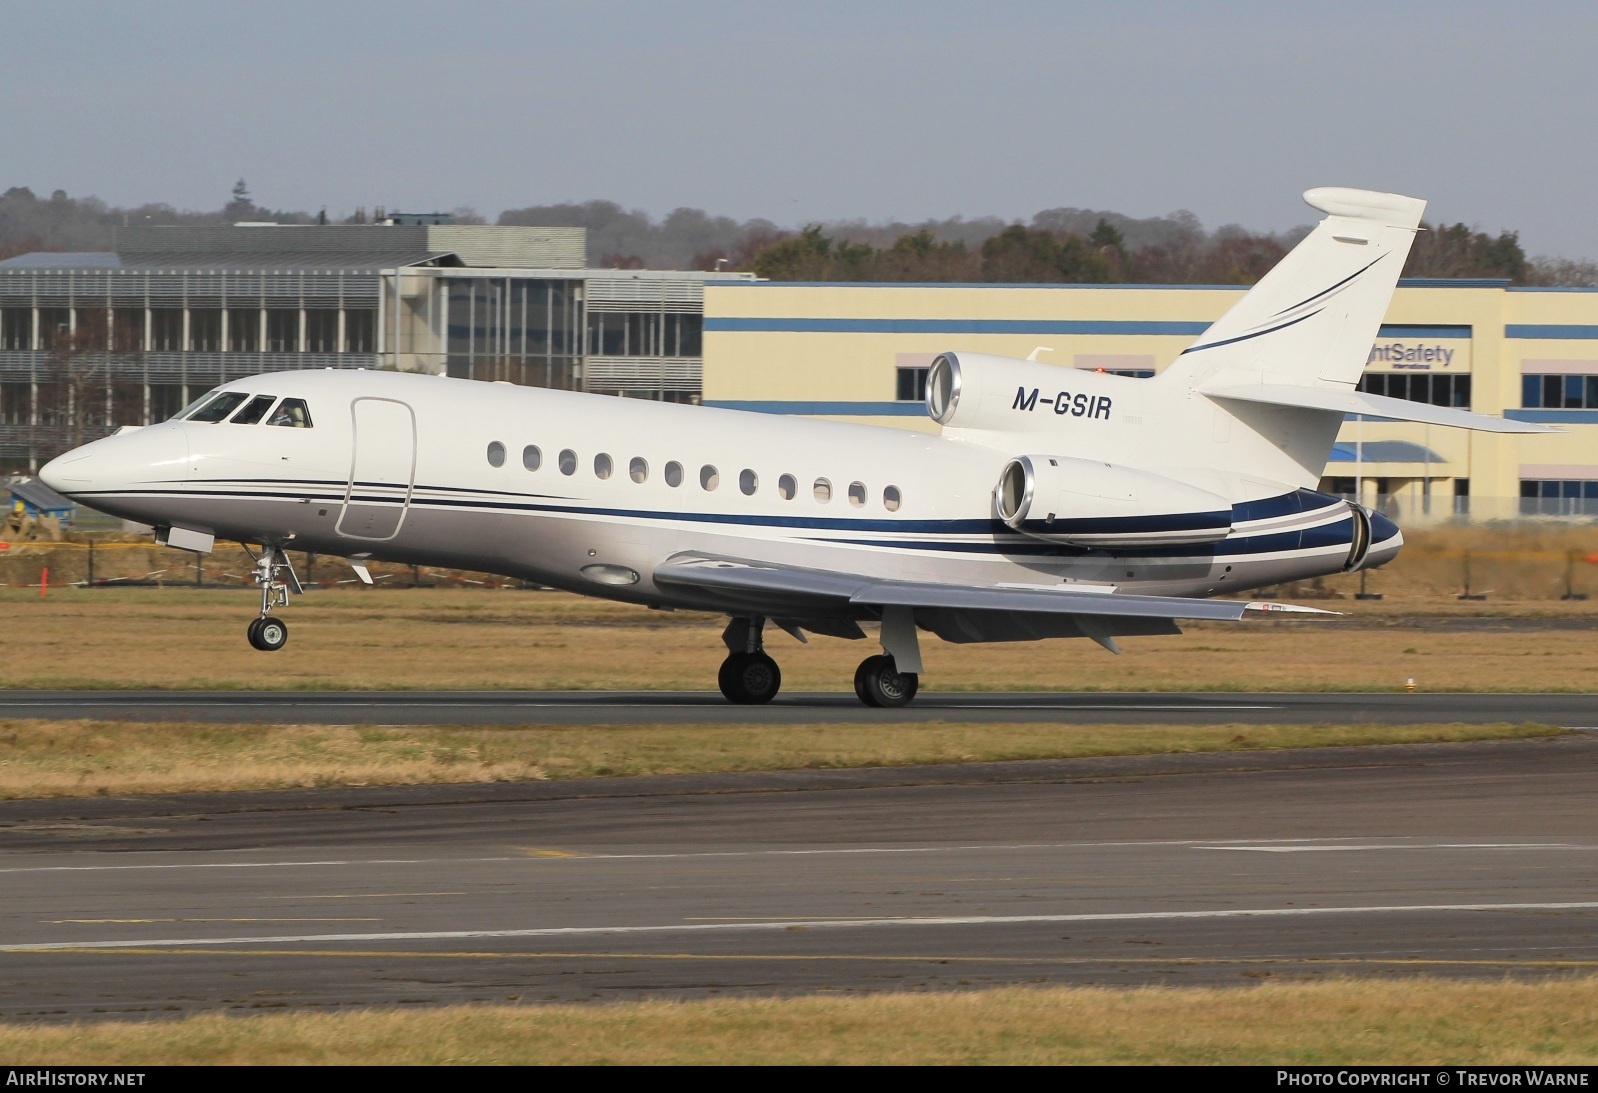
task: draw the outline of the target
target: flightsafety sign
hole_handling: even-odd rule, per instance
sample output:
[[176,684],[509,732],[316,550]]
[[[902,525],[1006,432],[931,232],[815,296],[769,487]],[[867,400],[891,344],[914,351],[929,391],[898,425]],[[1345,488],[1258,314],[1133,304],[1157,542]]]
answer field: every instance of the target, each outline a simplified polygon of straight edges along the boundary
[[1381,339],[1372,346],[1366,368],[1384,371],[1442,371],[1463,373],[1470,371],[1470,339],[1414,338]]

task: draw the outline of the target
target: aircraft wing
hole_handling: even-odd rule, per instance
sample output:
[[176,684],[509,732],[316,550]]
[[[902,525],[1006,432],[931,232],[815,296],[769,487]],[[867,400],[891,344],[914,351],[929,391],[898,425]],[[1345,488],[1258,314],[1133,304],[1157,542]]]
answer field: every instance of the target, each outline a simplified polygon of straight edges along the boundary
[[779,621],[838,636],[862,636],[853,620],[871,616],[888,607],[912,607],[917,623],[951,642],[1030,640],[1046,637],[1087,636],[1113,649],[1113,636],[1179,633],[1178,619],[1235,621],[1249,610],[1328,612],[1274,603],[1121,594],[1104,587],[1094,591],[1052,586],[982,585],[920,581],[885,580],[864,575],[803,569],[773,563],[679,554],[655,569],[655,583],[664,589],[683,592],[717,609],[765,614]]

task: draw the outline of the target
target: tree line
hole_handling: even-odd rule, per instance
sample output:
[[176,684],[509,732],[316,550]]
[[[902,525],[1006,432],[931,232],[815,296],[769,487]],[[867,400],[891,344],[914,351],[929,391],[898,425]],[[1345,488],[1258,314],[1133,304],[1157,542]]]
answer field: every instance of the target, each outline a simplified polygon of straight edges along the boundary
[[[1252,284],[1308,232],[1308,226],[1281,233],[1255,233],[1233,224],[1207,231],[1189,211],[1139,219],[1111,211],[1059,208],[1040,211],[1025,224],[993,217],[874,223],[861,220],[815,223],[793,231],[761,218],[742,221],[682,207],[658,219],[608,200],[507,209],[496,218],[500,225],[566,226],[587,228],[589,265],[599,268],[727,269],[750,271],[773,280],[930,282]],[[223,225],[245,220],[298,224],[327,223],[326,213],[271,209],[256,202],[242,178],[215,212],[182,211],[161,202],[120,209],[93,197],[70,197],[61,189],[41,198],[24,186],[0,192],[0,260],[31,251],[111,251],[118,227],[154,225]],[[1505,230],[1495,235],[1460,223],[1430,225],[1417,238],[1404,273],[1409,277],[1502,278],[1518,285],[1598,288],[1598,262],[1527,257],[1516,232]],[[486,223],[473,209],[453,209],[457,223]],[[366,222],[364,208],[339,222]]]

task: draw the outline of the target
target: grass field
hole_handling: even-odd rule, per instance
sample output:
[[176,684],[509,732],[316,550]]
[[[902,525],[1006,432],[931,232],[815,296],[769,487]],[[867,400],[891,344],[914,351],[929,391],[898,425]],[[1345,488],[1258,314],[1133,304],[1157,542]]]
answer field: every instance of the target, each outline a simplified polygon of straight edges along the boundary
[[661,725],[499,728],[447,727],[440,728],[119,723],[115,722],[0,720],[0,799],[359,785],[538,780],[652,774],[861,767],[1022,759],[1448,741],[1550,735],[1563,731],[1541,725],[1171,726],[1008,724],[757,725]]
[[[243,631],[256,610],[249,590],[170,588],[25,590],[0,588],[0,685],[16,688],[419,689],[714,689],[724,619],[700,613],[654,611],[559,593],[469,588],[315,590],[283,612],[293,634],[286,649],[266,655],[248,647]],[[1338,601],[1330,605],[1349,615],[1310,622],[1272,618],[1190,625],[1183,636],[1120,639],[1125,655],[1117,657],[1084,640],[954,646],[924,635],[924,687],[942,690],[1372,690],[1400,690],[1408,677],[1426,691],[1598,691],[1598,601],[1464,604],[1451,600],[1425,603]],[[785,690],[848,690],[858,660],[876,650],[876,642],[815,638],[805,647],[773,629],[767,646],[783,667]]]
[[1347,1065],[1592,1064],[1598,1061],[1598,980],[1584,977],[1534,983],[1431,980],[1266,983],[1252,988],[1039,989],[1013,988],[962,993],[497,1007],[247,1017],[200,1016],[172,1023],[101,1023],[54,1027],[0,1026],[0,1057],[12,1065],[309,1064],[779,1064],[1156,1064]]

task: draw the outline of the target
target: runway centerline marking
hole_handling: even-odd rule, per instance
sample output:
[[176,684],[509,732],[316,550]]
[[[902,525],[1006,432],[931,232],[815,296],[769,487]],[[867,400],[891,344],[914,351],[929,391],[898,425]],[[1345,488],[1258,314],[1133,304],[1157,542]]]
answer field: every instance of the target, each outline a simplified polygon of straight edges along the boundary
[[1121,912],[1007,916],[967,916],[761,921],[530,928],[503,930],[406,931],[389,932],[193,938],[169,938],[0,944],[0,953],[26,953],[65,950],[160,949],[241,945],[297,944],[617,936],[855,929],[889,927],[967,926],[1178,921],[1218,919],[1426,913],[1598,911],[1598,902],[1576,902],[1362,906],[1310,908],[1250,908],[1177,911]]

